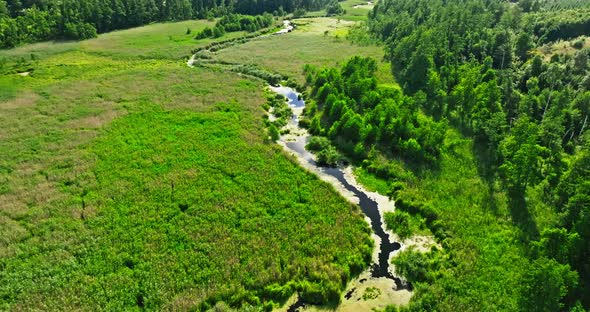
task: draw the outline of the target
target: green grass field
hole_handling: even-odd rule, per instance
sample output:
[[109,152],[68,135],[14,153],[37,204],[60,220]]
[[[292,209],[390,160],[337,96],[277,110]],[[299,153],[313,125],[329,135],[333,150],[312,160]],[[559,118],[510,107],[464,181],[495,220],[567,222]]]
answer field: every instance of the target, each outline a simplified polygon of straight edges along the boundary
[[[303,65],[308,64],[319,66],[335,66],[346,61],[354,55],[361,55],[373,57],[378,60],[383,59],[383,48],[376,46],[360,46],[352,44],[346,40],[347,28],[351,26],[352,22],[340,20],[334,18],[306,18],[293,20],[299,29],[287,35],[272,36],[258,40],[251,41],[243,45],[232,47],[219,52],[214,56],[219,60],[237,63],[243,63],[256,65],[263,69],[273,72],[278,72],[303,82]],[[393,78],[391,74],[389,64],[383,62],[379,64],[378,79],[383,82],[391,82]]]
[[[371,5],[368,4],[368,1],[358,0],[345,0],[339,2],[342,7],[345,11],[344,15],[338,16],[333,16],[336,18],[347,21],[363,21],[367,20],[369,11],[373,9],[374,3],[377,1],[372,1]],[[317,10],[319,11],[308,12],[304,15],[309,17],[326,16],[326,10]]]
[[[190,49],[208,43],[193,41],[185,28],[196,31],[210,22],[201,21],[153,25],[104,35],[82,42],[36,44],[0,52],[10,66],[25,59],[16,69],[30,72],[24,77],[9,70],[1,76],[0,117],[0,310],[132,310],[141,308],[183,310],[226,304],[237,307],[277,305],[297,290],[311,301],[327,301],[339,296],[346,280],[365,266],[372,248],[367,227],[359,210],[345,201],[329,186],[298,167],[275,145],[267,141],[262,121],[265,84],[229,72],[187,67],[182,59]],[[298,73],[303,57],[297,64],[283,58],[265,63],[279,72]],[[305,56],[317,64],[328,62],[328,55],[308,51]],[[268,59],[280,54],[277,48]]]

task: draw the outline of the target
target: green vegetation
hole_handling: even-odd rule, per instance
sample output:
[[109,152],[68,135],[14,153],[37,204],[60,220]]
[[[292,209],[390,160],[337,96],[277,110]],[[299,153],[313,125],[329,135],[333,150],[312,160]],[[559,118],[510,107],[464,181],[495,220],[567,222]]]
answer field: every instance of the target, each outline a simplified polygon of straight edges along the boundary
[[[259,68],[271,72],[279,72],[284,76],[292,78],[299,84],[304,84],[302,72],[304,65],[309,64],[316,66],[334,66],[347,60],[354,55],[365,55],[379,60],[383,59],[383,48],[376,46],[365,46],[353,45],[346,40],[346,31],[353,23],[346,21],[339,21],[334,18],[307,18],[294,20],[297,30],[287,35],[275,36],[257,39],[239,46],[234,46],[223,50],[216,53],[215,58],[223,62],[255,65]],[[375,75],[380,82],[392,82],[389,65],[385,63],[378,63]],[[330,36],[323,36],[326,30],[330,32]],[[332,34],[342,32],[338,38]]]
[[[82,42],[40,43],[0,52],[0,301],[0,310],[166,309],[173,310],[241,309],[272,310],[296,293],[307,303],[335,306],[348,281],[368,266],[373,245],[359,209],[339,197],[333,189],[299,167],[275,143],[292,112],[282,96],[263,92],[266,83],[295,85],[308,100],[301,122],[314,136],[307,145],[322,166],[351,162],[361,183],[396,200],[396,212],[385,214],[385,224],[402,238],[432,234],[440,245],[427,252],[409,248],[393,259],[396,271],[413,284],[416,293],[405,311],[583,311],[590,308],[590,131],[589,7],[585,1],[422,0],[338,1],[242,1],[160,0],[0,1],[0,47],[51,39],[84,39],[106,31],[162,21],[205,17],[209,20],[156,24],[107,34]],[[334,15],[338,18],[295,18],[296,31],[286,35],[258,37],[273,25],[275,16]],[[376,288],[367,288],[362,298],[369,301],[381,295]],[[191,51],[196,53],[193,69],[184,64]]]
[[365,300],[369,300],[378,298],[381,294],[381,292],[378,288],[372,287],[367,287],[365,290],[365,291],[362,296],[362,299]]
[[327,137],[310,144],[309,149],[319,151],[332,145],[361,167],[359,181],[396,199],[397,212],[386,215],[387,224],[403,237],[429,230],[444,248],[424,254],[409,250],[394,260],[399,271],[416,285],[416,295],[407,309],[412,311],[437,310],[551,311],[588,308],[588,227],[588,180],[587,169],[588,126],[589,54],[583,43],[577,42],[574,53],[551,56],[550,63],[531,53],[540,44],[575,38],[583,34],[589,16],[584,9],[541,9],[524,1],[511,5],[498,1],[415,1],[383,0],[369,16],[368,25],[372,35],[384,42],[393,73],[402,88],[377,82],[374,61],[356,56],[337,68],[306,67],[306,82],[310,89],[305,124],[312,134]]
[[[190,35],[185,33],[189,22],[149,26],[105,35],[93,40],[76,43],[34,45],[0,52],[6,63],[0,79],[0,104],[0,237],[0,309],[14,310],[143,309],[203,310],[217,305],[238,308],[270,309],[297,292],[309,303],[337,302],[347,280],[365,268],[373,251],[368,227],[357,208],[344,200],[328,185],[301,169],[267,138],[263,128],[264,84],[232,73],[199,67],[189,69],[179,57]],[[181,38],[177,53],[169,36]],[[189,27],[195,31],[209,23],[201,21]],[[133,45],[142,53],[134,58],[130,52]],[[31,71],[27,77],[13,74],[23,70]]]
[[[97,33],[102,33],[114,30],[135,27],[155,22],[188,20],[194,18],[205,18],[224,17],[231,13],[252,14],[272,13],[276,16],[282,16],[298,9],[311,10],[319,10],[336,0],[319,0],[305,1],[287,0],[283,1],[269,0],[250,1],[184,0],[31,0],[26,1],[14,0],[0,0],[0,48],[9,48],[25,43],[59,39],[69,39],[78,40],[96,37]],[[219,32],[223,29],[215,26],[213,32],[222,36]],[[249,28],[253,28],[256,24],[250,24]]]
[[336,0],[332,0],[327,4],[326,9],[326,14],[329,16],[337,15],[341,15],[345,13],[345,11],[340,3]]
[[385,213],[384,217],[386,224],[387,228],[391,230],[395,233],[402,239],[408,238],[414,235],[428,233],[427,228],[425,220],[419,214],[413,215],[401,209],[397,209],[395,212],[391,212]]
[[[433,248],[430,252],[426,253],[415,251],[411,249],[401,252],[393,261],[397,273],[398,273],[417,283],[431,283],[440,277],[444,254],[435,248]],[[416,284],[420,287],[423,287],[423,284]]]
[[338,151],[330,142],[327,138],[323,137],[315,137],[315,136],[310,139],[310,142],[306,145],[306,149],[316,154],[317,158],[316,157],[317,162],[320,166],[324,166],[335,167],[342,163],[344,159],[342,155]]
[[387,155],[409,159],[420,162],[433,162],[439,155],[444,132],[444,125],[433,121],[418,113],[416,100],[402,96],[399,89],[388,85],[378,85],[375,77],[376,63],[373,59],[368,58],[352,57],[340,70],[326,69],[319,70],[311,66],[306,67],[306,81],[311,87],[310,95],[314,101],[309,102],[306,113],[311,120],[309,130],[311,134],[328,136],[336,146],[353,159],[361,160],[371,152],[379,151]]
[[252,16],[233,14],[229,14],[225,15],[218,20],[213,29],[208,27],[204,29],[197,34],[196,39],[213,38],[218,38],[222,36],[227,32],[246,31],[251,33],[259,30],[265,28],[272,26],[274,22],[274,17],[266,12],[264,15]]

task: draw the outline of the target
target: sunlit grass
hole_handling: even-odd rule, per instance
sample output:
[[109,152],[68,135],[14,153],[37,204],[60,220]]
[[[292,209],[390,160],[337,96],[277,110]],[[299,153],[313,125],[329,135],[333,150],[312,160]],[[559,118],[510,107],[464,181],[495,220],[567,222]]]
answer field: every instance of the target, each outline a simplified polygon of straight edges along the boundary
[[[358,46],[347,41],[344,35],[353,22],[341,20],[334,18],[305,18],[293,20],[297,27],[294,32],[284,35],[267,37],[259,40],[254,40],[242,45],[229,48],[216,54],[216,58],[224,61],[254,64],[266,70],[287,75],[302,82],[303,78],[302,70],[305,63],[317,66],[335,66],[346,61],[354,55],[360,55],[373,57],[378,60],[382,60],[384,52],[383,47],[375,46]],[[387,63],[381,63],[377,77],[384,82],[392,82],[392,77]]]
[[[244,78],[230,72],[188,67],[182,59],[193,48],[210,42],[192,40],[196,31],[211,21],[158,24],[107,34],[82,42],[42,43],[0,52],[0,57],[8,57],[10,68],[0,78],[0,124],[0,309],[33,310],[136,309],[140,308],[184,310],[223,300],[237,307],[243,304],[261,307],[270,297],[262,289],[271,284],[279,301],[276,288],[288,295],[295,291],[316,293],[343,289],[343,282],[364,266],[371,251],[368,228],[357,208],[344,201],[331,187],[301,169],[275,145],[267,141],[263,125],[264,82]],[[326,58],[309,53],[306,57],[320,65]],[[18,76],[14,71],[30,70],[29,76]],[[221,39],[242,35],[236,32]]]

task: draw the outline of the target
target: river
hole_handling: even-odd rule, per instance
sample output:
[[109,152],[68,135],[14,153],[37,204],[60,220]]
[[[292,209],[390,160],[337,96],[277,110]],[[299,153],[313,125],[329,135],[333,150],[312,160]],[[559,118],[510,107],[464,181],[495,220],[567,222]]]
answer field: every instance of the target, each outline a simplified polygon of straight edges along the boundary
[[[281,136],[277,143],[281,145],[285,151],[296,157],[301,166],[314,173],[321,179],[331,184],[344,197],[361,208],[367,222],[372,230],[372,238],[378,248],[374,249],[370,267],[349,283],[341,302],[336,311],[370,311],[375,308],[382,309],[391,304],[404,305],[408,303],[411,297],[411,285],[394,275],[394,270],[390,262],[395,253],[400,251],[410,245],[416,245],[414,241],[407,240],[402,243],[395,241],[396,235],[386,229],[383,214],[394,210],[394,202],[387,197],[367,190],[356,181],[350,166],[339,168],[330,168],[318,166],[313,155],[304,148],[311,136],[305,129],[299,127],[299,119],[302,115],[305,104],[295,89],[284,86],[268,86],[271,90],[286,97],[293,111],[293,115],[286,126],[288,133]],[[314,309],[294,295],[287,303],[283,309],[287,311],[297,311],[301,308]],[[373,300],[364,300],[363,295],[368,289],[379,292],[378,298]],[[285,34],[294,29],[287,20],[282,31],[276,34]],[[193,67],[196,61],[196,53],[187,62],[188,67]]]
[[[305,107],[305,103],[294,89],[283,86],[269,86],[270,90],[286,97],[294,113],[285,128],[289,130],[287,134],[281,136],[278,142],[286,151],[295,156],[303,167],[319,176],[323,180],[333,185],[338,192],[350,201],[359,205],[373,232],[372,236],[377,246],[373,254],[373,262],[368,270],[359,276],[347,289],[344,301],[352,299],[355,292],[362,295],[358,288],[366,288],[371,287],[380,289],[381,295],[394,301],[389,303],[405,303],[409,298],[410,285],[394,275],[390,261],[394,252],[400,249],[401,244],[393,239],[395,235],[386,229],[383,216],[385,212],[394,210],[394,203],[387,197],[367,190],[356,181],[350,166],[339,168],[331,168],[318,166],[313,155],[304,148],[310,138],[310,134],[304,129],[299,126],[299,120]],[[298,301],[289,306],[288,311],[293,311],[306,304]],[[355,309],[351,307],[351,311]]]

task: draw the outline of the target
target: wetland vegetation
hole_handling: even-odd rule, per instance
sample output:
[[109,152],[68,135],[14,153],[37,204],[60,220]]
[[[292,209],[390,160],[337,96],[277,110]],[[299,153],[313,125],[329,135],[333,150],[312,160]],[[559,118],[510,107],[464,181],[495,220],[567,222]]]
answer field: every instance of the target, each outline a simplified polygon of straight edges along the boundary
[[[585,1],[478,0],[282,1],[122,0],[46,1],[0,0],[0,47],[10,49],[0,50],[0,310],[288,310],[487,311],[584,311],[590,308],[590,187],[590,122],[589,7]],[[280,83],[297,89],[306,102],[305,107],[293,107],[266,87]],[[288,145],[315,153],[313,163],[333,168],[310,168],[288,153]],[[394,277],[396,282],[368,281],[376,256],[383,276]],[[271,36],[286,20],[295,26],[294,31]],[[374,254],[384,242],[394,250],[392,257]],[[46,41],[90,38],[82,41]]]

